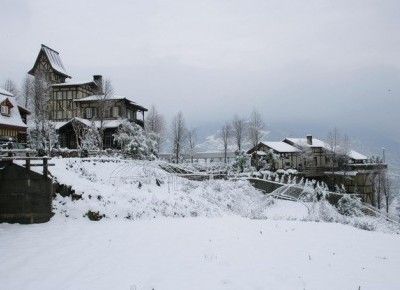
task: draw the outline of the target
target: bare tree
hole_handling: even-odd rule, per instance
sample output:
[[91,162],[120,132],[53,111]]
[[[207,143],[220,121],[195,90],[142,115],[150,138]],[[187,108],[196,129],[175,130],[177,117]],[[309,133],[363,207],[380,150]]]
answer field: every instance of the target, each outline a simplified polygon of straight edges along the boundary
[[85,125],[79,121],[74,118],[71,123],[73,131],[74,131],[76,147],[77,149],[81,149],[82,140],[86,130],[86,125]]
[[388,174],[387,169],[382,167],[379,171],[376,177],[375,185],[375,193],[377,201],[377,205],[378,209],[382,209],[382,203],[384,203],[386,212],[388,213],[389,211],[389,206],[392,200],[392,183]]
[[238,152],[239,151],[241,151],[245,136],[245,121],[237,116],[236,114],[232,122],[232,126],[233,138],[236,144]]
[[179,160],[183,151],[184,144],[186,137],[186,130],[184,118],[182,112],[180,112],[173,118],[171,126],[171,138],[173,149],[173,153],[175,157],[176,161],[176,163],[179,163]]
[[261,131],[264,129],[264,125],[265,126],[260,113],[256,110],[253,110],[253,111],[250,116],[248,131],[249,138],[251,142],[253,147],[258,145],[264,136],[263,132]]
[[345,175],[346,169],[348,162],[348,158],[349,160],[348,154],[350,150],[350,141],[347,135],[342,136],[338,129],[335,128],[329,132],[327,138],[327,142],[328,148],[326,148],[329,158],[329,162],[328,167],[330,167],[332,182],[334,186],[336,179],[334,174],[336,169],[343,170]]
[[108,118],[114,113],[110,111],[112,110],[113,103],[111,100],[114,95],[114,91],[111,80],[107,79],[106,79],[104,83],[99,85],[103,87],[101,88],[99,97],[98,114],[97,119],[98,117],[99,123],[100,144],[100,148],[103,148],[104,134],[104,125],[106,118]]
[[232,129],[230,124],[229,123],[225,123],[222,127],[219,133],[221,141],[222,141],[224,152],[224,162],[227,163],[227,155],[228,147],[231,141],[232,133]]
[[195,148],[197,144],[197,134],[196,129],[191,129],[187,131],[187,139],[188,147],[191,163],[193,163],[193,157],[195,153]]
[[48,144],[49,146],[51,137],[50,134],[51,130],[49,130],[50,126],[49,117],[49,107],[48,107],[51,89],[50,84],[42,74],[38,74],[34,79],[33,84],[32,100],[32,104],[34,127],[35,132],[33,135],[35,136],[35,140],[31,140],[37,148],[52,149],[47,146]]
[[28,75],[26,75],[23,80],[22,82],[20,98],[19,100],[20,104],[24,106],[25,108],[29,109],[31,106],[33,99],[34,86],[34,82],[32,78]]
[[7,79],[4,84],[4,89],[13,94],[13,96],[17,98],[19,94],[19,91],[17,86],[13,80],[9,79]]
[[145,129],[147,132],[151,132],[156,134],[157,150],[159,152],[160,152],[162,143],[164,141],[165,135],[165,120],[163,116],[159,113],[154,105],[152,105],[147,115],[145,123]]

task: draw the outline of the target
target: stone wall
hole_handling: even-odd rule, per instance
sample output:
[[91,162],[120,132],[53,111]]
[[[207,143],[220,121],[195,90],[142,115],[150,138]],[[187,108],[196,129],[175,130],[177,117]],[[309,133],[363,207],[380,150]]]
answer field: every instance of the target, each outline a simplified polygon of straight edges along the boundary
[[0,222],[21,223],[39,223],[49,221],[52,215],[52,183],[51,179],[40,174],[29,170],[21,166],[8,162],[0,162]]

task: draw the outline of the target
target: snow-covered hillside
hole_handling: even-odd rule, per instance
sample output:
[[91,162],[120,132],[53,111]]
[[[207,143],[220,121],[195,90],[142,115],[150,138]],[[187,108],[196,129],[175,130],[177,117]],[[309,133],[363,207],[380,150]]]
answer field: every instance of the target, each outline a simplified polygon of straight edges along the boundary
[[269,200],[246,181],[228,182],[230,181],[217,180],[201,182],[191,181],[176,176],[166,172],[159,167],[159,162],[126,160],[114,158],[104,159],[60,159],[51,160],[56,164],[50,170],[60,184],[71,185],[76,195],[80,195],[82,199],[76,200],[58,195],[53,203],[57,215],[73,218],[80,218],[89,211],[97,211],[109,218],[126,218],[134,220],[144,218],[167,217],[193,217],[200,216],[213,217],[233,214],[248,217],[258,217],[254,210],[265,205]]
[[193,218],[177,219],[165,218],[135,221],[121,220],[103,220],[95,223],[85,220],[53,220],[46,224],[30,225],[0,225],[0,254],[2,258],[0,265],[0,288],[5,290],[48,289],[185,290],[221,289],[238,290],[258,289],[355,290],[398,290],[400,283],[398,272],[400,267],[400,236],[360,230],[337,224],[291,221],[252,220],[237,217]]
[[[399,235],[359,229],[355,227],[388,232],[395,232],[384,221],[370,217],[347,217],[339,215],[335,208],[324,202],[306,204],[269,198],[252,187],[246,180],[234,181],[213,180],[205,181],[190,181],[165,172],[159,166],[159,162],[125,160],[117,158],[60,159],[52,159],[51,173],[60,184],[71,185],[75,192],[73,197],[57,194],[54,203],[55,216],[48,223],[31,225],[0,224],[0,255],[4,262],[0,264],[0,289],[132,289],[136,290],[255,289],[343,289],[356,290],[381,289],[390,290],[398,289],[400,279],[397,273],[400,268]],[[87,218],[88,210],[106,216],[96,223]]]

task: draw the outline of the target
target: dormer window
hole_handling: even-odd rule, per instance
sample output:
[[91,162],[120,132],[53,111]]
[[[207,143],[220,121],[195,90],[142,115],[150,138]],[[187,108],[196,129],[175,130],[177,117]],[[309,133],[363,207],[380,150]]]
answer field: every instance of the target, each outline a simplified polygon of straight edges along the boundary
[[10,108],[6,105],[1,105],[1,114],[4,115],[9,116],[10,114]]

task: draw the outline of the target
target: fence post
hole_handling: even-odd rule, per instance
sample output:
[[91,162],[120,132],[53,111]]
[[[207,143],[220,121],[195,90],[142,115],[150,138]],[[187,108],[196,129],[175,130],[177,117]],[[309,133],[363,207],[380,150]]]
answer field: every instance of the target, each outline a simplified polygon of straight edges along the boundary
[[43,173],[44,177],[47,177],[48,171],[48,160],[47,158],[43,158]]
[[26,161],[25,164],[26,169],[29,170],[30,170],[30,161],[29,157],[24,161]]

